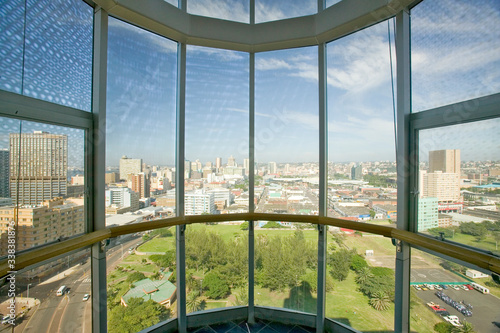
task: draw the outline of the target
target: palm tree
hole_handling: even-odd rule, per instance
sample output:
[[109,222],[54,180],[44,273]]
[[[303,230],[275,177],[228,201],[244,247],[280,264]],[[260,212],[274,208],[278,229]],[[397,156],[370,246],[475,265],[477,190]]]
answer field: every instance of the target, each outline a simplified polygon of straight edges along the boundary
[[194,291],[190,293],[189,293],[186,299],[186,307],[188,312],[195,312],[203,309],[204,302],[203,298],[199,296],[198,292]]
[[388,309],[389,308],[390,300],[389,296],[386,293],[378,291],[380,292],[375,292],[372,296],[369,302],[372,307],[379,311],[383,311]]
[[360,285],[361,285],[365,284],[368,280],[374,277],[374,276],[369,267],[363,267],[358,273],[356,278],[356,282]]

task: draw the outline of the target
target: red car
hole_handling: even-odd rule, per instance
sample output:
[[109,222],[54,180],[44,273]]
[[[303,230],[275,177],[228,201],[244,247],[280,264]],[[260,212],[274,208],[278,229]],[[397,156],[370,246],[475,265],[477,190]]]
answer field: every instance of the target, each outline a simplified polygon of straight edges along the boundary
[[470,290],[473,290],[474,288],[468,284],[467,284],[464,286]]

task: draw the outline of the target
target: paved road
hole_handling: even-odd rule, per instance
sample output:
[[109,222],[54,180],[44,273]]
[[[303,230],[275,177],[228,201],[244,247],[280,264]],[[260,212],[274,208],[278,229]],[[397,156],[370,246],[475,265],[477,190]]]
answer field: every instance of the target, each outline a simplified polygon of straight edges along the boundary
[[[30,297],[35,297],[41,301],[40,305],[36,308],[32,310],[27,318],[16,326],[14,332],[33,333],[49,333],[58,332],[62,333],[85,332],[91,331],[91,298],[87,301],[83,301],[84,294],[91,294],[90,259],[83,265],[79,264],[73,267],[73,272],[67,276],[50,283],[34,285],[30,286]],[[131,236],[120,240],[124,243],[119,243],[107,250],[107,271],[108,273],[120,262],[123,257],[129,255],[128,248],[134,248],[142,241],[139,236]],[[56,291],[62,285],[66,285],[69,289],[69,294],[63,297],[56,296]],[[10,327],[2,325],[0,332],[10,332]]]

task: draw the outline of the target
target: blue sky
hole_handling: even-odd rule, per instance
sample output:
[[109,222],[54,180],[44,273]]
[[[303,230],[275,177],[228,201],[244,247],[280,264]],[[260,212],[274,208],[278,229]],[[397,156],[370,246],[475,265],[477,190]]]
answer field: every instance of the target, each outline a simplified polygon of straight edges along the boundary
[[[142,159],[149,164],[173,165],[175,156],[176,43],[110,17],[108,64],[107,137],[107,164],[116,166],[121,155]],[[446,1],[424,1],[412,11],[412,79],[414,112],[498,92],[500,87],[500,4],[496,1]],[[49,6],[43,2],[29,1],[25,69],[23,77],[22,52],[23,11],[18,9],[23,0],[6,0],[0,7],[0,13],[9,19],[0,21],[0,65],[4,69],[0,79],[0,88],[18,93],[22,92],[27,95],[86,110],[90,110],[91,48],[91,9],[81,1],[63,2],[70,7]],[[387,160],[395,160],[390,68],[387,22],[382,23],[327,44],[329,160],[337,162]],[[318,162],[318,126],[317,47],[312,47],[260,53],[256,54],[256,162]],[[249,55],[245,53],[192,46],[187,47],[186,114],[186,158],[190,160],[212,161],[221,156],[225,162],[231,154],[241,163],[248,157],[248,71]],[[256,0],[256,21],[260,22],[314,13],[317,1],[266,1]],[[248,22],[248,0],[193,1],[188,1],[188,12]],[[467,142],[487,147],[492,153],[487,156],[500,156],[498,144],[484,144],[485,140],[497,140],[498,125],[473,126],[477,132],[471,132]],[[0,145],[5,145],[10,125],[6,119],[0,117]],[[472,148],[462,159],[479,159],[486,155]],[[393,43],[393,35],[391,19],[389,26]],[[37,25],[47,28],[38,33]],[[50,15],[55,10],[61,11],[60,15]]]

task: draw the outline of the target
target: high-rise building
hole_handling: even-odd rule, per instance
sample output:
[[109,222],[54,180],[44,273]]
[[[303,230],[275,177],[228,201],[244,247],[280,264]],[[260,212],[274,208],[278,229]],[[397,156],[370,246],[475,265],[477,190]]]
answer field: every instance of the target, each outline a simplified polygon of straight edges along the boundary
[[219,169],[221,168],[222,164],[222,159],[221,157],[217,157],[216,160],[216,168]]
[[107,184],[111,184],[115,183],[119,180],[118,173],[115,172],[105,173],[105,183]]
[[351,179],[355,180],[359,180],[362,179],[362,166],[360,165],[356,166],[353,166],[351,169]]
[[10,172],[9,169],[9,150],[7,149],[0,149],[0,198],[6,198],[10,197],[9,182],[9,176]]
[[[105,191],[106,207],[111,207],[119,208],[122,209],[116,212],[120,213],[131,211],[135,211],[139,209],[139,194],[126,187],[111,187]],[[106,209],[108,213],[108,208]]]
[[237,166],[236,163],[235,159],[232,155],[228,158],[228,162],[227,166],[233,167]]
[[268,173],[271,174],[276,174],[277,172],[277,166],[276,162],[269,162],[268,165]]
[[185,215],[200,215],[204,213],[215,214],[215,210],[214,193],[203,193],[203,191],[198,191],[194,193],[185,193]]
[[133,191],[138,193],[140,198],[146,198],[150,197],[150,177],[146,174],[142,172],[141,173],[132,175],[130,177],[131,186],[130,187]]
[[[83,201],[75,200],[65,200],[61,198],[55,198],[42,202],[40,206],[32,207],[20,207],[18,213],[19,217],[18,227],[20,231],[17,240],[17,249],[18,251],[52,242],[62,238],[84,233],[84,208]],[[8,247],[8,223],[0,223],[0,255],[6,255]],[[0,220],[5,222],[14,220],[16,210],[15,206],[2,207],[0,211]]]
[[438,150],[429,152],[429,173],[433,173],[437,171],[441,171],[443,173],[456,173],[460,176],[461,171],[460,168],[460,149],[455,149],[453,150]]
[[437,198],[439,202],[456,202],[460,200],[460,196],[459,175],[456,173],[444,173],[440,171],[432,173],[423,173],[424,178],[423,181],[423,197],[432,197]]
[[142,166],[142,159],[136,159],[128,158],[127,156],[123,156],[120,160],[119,170],[120,174],[120,179],[123,180],[128,180],[128,175],[133,174],[137,174],[143,171]]
[[27,204],[31,205],[38,204],[56,197],[65,196],[67,192],[68,154],[67,136],[38,131],[32,133],[10,134],[10,194],[12,199],[15,204],[17,203],[17,191],[19,188],[19,200],[18,204],[22,205]]
[[424,198],[419,198],[418,203],[418,224],[417,224],[419,232],[425,231],[429,229],[438,227],[438,199],[434,197],[426,197]]
[[250,170],[249,166],[250,168],[250,159],[246,158],[244,160],[244,164],[245,174],[248,175],[250,171],[249,168]]

